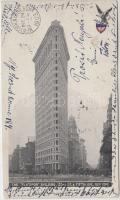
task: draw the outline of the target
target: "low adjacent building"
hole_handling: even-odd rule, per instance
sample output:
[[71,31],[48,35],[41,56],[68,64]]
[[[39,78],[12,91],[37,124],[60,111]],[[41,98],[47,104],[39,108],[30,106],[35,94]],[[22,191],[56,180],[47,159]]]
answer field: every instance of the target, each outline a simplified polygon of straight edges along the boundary
[[35,142],[31,141],[28,140],[28,141],[25,146],[26,147],[20,147],[18,144],[14,151],[12,155],[9,158],[9,171],[12,173],[25,173],[30,174],[34,172],[35,166]]
[[9,171],[12,173],[19,173],[19,157],[20,147],[18,144],[14,150],[13,154],[9,156],[11,157],[8,158],[10,158],[9,161]]
[[25,158],[24,163],[25,167],[25,171],[30,174],[34,172],[35,168],[35,142],[30,142],[29,140],[26,144],[25,151]]

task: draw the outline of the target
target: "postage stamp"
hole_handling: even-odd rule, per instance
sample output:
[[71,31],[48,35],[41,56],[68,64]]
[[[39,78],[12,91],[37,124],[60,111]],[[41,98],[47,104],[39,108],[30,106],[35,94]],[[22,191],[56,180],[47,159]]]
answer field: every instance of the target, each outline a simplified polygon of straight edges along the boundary
[[118,2],[114,0],[43,0],[35,1],[31,0],[17,1],[8,1],[2,1],[1,29],[2,31],[1,36],[2,42],[1,46],[2,54],[1,66],[2,92],[2,151],[3,199],[18,199],[55,198],[59,199],[64,198],[78,198],[85,197],[89,198],[98,197],[119,197],[119,102],[118,71],[119,71],[118,62]]
[[19,3],[16,8],[15,7],[13,14],[12,12],[11,21],[12,25],[16,31],[17,31],[22,34],[28,34],[32,33],[37,30],[40,25],[40,14],[35,7],[36,6],[34,6],[30,4],[24,5],[26,6],[21,6]]

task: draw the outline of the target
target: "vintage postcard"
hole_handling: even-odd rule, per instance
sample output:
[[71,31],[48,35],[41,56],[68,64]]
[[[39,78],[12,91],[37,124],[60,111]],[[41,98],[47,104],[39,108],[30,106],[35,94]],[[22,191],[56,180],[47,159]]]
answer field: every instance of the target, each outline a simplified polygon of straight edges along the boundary
[[3,173],[3,191],[4,199],[12,198],[10,199],[65,198],[78,198],[85,197],[89,198],[98,197],[119,197],[119,140],[118,85],[118,2],[115,0],[34,0],[25,1],[10,0],[1,2],[1,29],[2,33],[1,38],[2,42],[1,46],[2,52],[2,141]]

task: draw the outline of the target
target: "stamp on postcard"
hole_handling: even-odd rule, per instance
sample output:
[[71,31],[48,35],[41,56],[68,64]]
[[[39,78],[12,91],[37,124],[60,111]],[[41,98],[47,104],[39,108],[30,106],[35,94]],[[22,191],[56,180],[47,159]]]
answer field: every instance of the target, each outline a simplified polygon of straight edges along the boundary
[[41,21],[40,13],[38,11],[35,7],[35,6],[31,4],[26,4],[28,5],[23,6],[20,4],[18,4],[18,5],[14,10],[11,17],[11,21],[12,25],[16,31],[17,31],[22,34],[28,34],[32,33],[38,29],[40,25]]

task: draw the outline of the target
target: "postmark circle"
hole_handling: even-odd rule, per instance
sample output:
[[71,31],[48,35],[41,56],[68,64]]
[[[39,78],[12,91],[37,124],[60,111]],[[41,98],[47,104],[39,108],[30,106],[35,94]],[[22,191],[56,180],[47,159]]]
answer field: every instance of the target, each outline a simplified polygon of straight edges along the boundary
[[38,11],[35,7],[36,6],[34,6],[30,4],[28,4],[24,6],[21,6],[19,3],[19,5],[14,11],[11,16],[11,23],[14,29],[18,32],[22,34],[30,34],[34,32],[39,28],[41,21],[40,13]]

